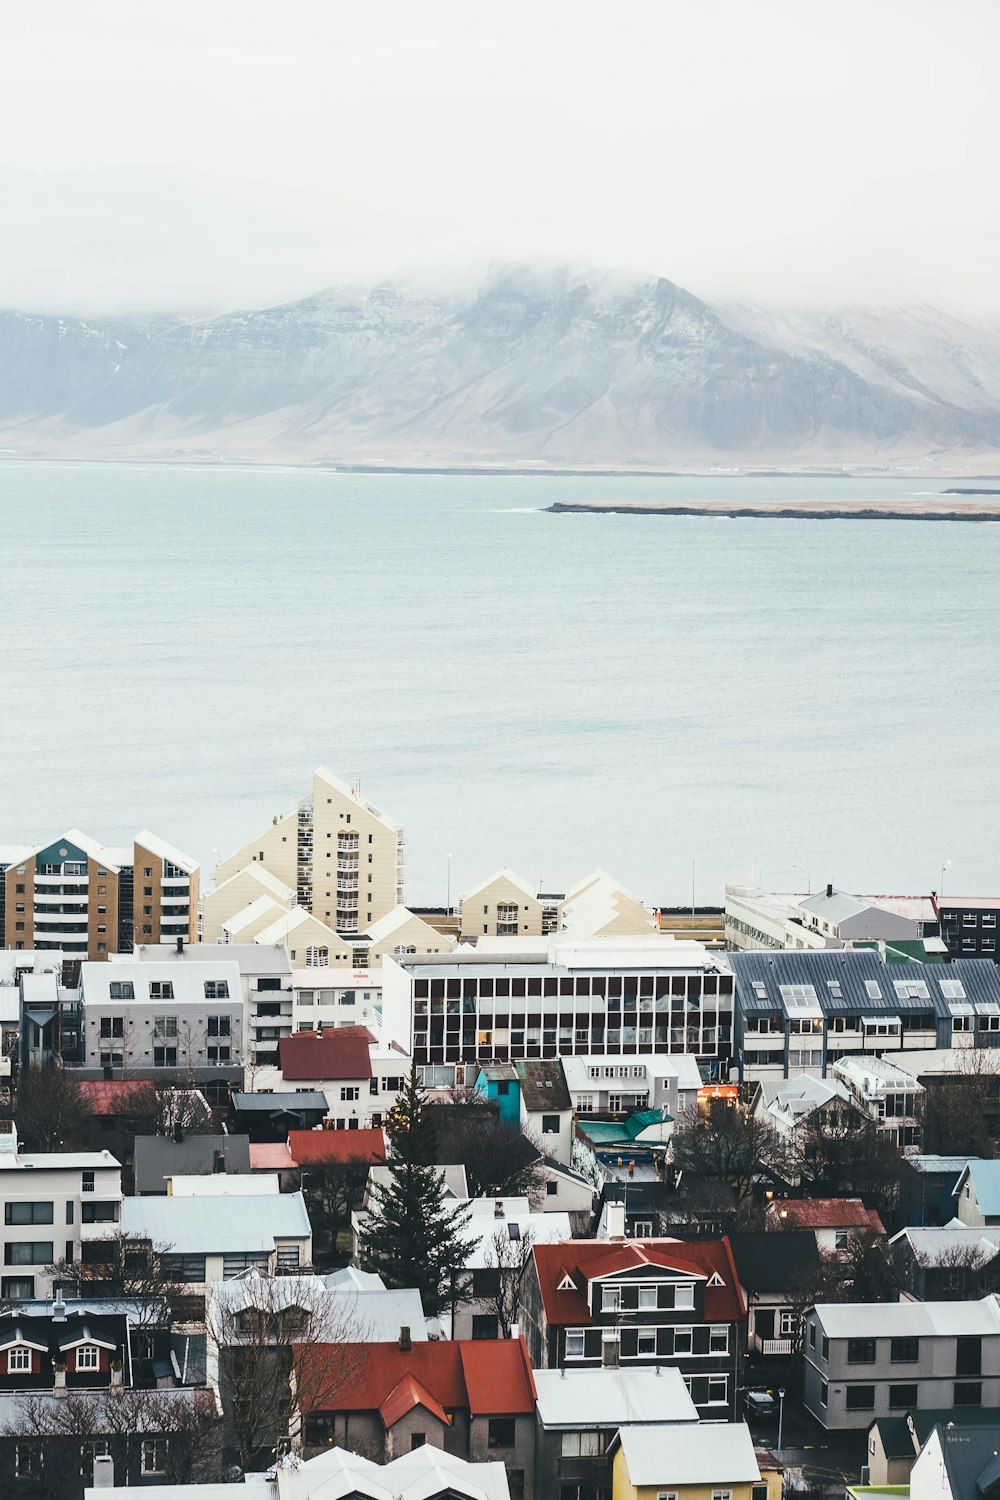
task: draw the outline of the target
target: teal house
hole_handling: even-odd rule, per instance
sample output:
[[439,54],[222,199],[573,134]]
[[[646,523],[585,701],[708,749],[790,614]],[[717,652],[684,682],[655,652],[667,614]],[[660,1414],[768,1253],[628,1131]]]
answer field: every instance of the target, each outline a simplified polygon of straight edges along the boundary
[[501,1119],[516,1129],[520,1121],[520,1084],[514,1067],[511,1063],[482,1064],[474,1087],[490,1102],[496,1105]]

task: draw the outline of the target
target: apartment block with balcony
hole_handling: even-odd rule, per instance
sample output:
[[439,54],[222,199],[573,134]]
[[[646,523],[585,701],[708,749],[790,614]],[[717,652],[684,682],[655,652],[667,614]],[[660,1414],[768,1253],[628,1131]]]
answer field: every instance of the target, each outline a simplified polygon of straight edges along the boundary
[[887,1138],[900,1147],[916,1147],[920,1145],[922,1108],[925,1091],[922,1085],[908,1073],[898,1068],[887,1057],[861,1057],[852,1056],[841,1059],[833,1065],[833,1073],[845,1086],[854,1102]]
[[601,939],[580,942],[554,936],[521,957],[461,948],[449,955],[386,956],[383,965],[383,1041],[398,1045],[422,1067],[429,1085],[455,1082],[455,1066],[572,1055],[619,1057],[688,1053],[699,1059],[708,1075],[727,1069],[731,1048],[733,980],[724,956],[708,952],[702,945],[653,936],[648,939]]
[[168,944],[136,947],[135,958],[141,962],[183,968],[224,963],[235,966],[239,976],[239,991],[246,1006],[242,1049],[238,1057],[233,1053],[232,1063],[240,1062],[249,1069],[277,1064],[278,1042],[292,1033],[294,1024],[294,1003],[290,957],[283,945],[248,942],[221,945],[208,943],[172,946]]
[[145,830],[130,847],[106,847],[79,830],[71,829],[63,837],[41,847],[0,851],[4,861],[3,886],[5,944],[13,950],[61,951],[69,959],[105,960],[112,954],[131,950],[134,940],[189,939],[197,933],[198,863]]
[[108,1152],[21,1152],[15,1126],[11,1121],[0,1121],[0,1202],[3,1206],[3,1247],[0,1298],[16,1302],[53,1295],[52,1265],[61,1261],[80,1261],[83,1244],[96,1236],[115,1232],[122,1216],[121,1164]]

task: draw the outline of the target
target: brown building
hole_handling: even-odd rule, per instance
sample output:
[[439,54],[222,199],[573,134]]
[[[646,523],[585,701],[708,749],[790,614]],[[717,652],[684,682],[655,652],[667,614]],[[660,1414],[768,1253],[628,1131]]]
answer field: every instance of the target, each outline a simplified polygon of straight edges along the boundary
[[131,951],[134,942],[157,943],[179,938],[196,942],[198,925],[199,866],[197,862],[144,829],[129,847],[107,847],[74,828],[42,847],[0,848],[0,908],[3,912],[4,948],[19,951],[59,951],[71,959],[104,960],[110,953]]

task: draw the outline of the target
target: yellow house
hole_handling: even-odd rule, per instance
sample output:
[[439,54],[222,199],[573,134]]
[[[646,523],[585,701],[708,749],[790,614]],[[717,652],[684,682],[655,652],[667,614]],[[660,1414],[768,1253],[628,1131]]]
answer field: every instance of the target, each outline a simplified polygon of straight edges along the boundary
[[760,1469],[749,1429],[745,1423],[674,1423],[670,1424],[639,1424],[622,1427],[610,1446],[613,1457],[613,1500],[781,1500],[781,1473],[776,1469]]

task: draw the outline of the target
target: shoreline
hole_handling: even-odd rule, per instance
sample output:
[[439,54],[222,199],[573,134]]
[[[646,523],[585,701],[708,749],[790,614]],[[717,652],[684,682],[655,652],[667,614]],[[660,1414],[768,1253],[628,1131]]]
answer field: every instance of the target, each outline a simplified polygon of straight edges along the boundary
[[674,516],[733,519],[862,520],[1000,522],[1000,502],[991,506],[970,506],[961,510],[909,506],[904,503],[848,502],[840,506],[819,502],[790,506],[765,502],[743,506],[714,502],[683,504],[612,504],[596,502],[556,502],[545,508],[548,513],[613,514],[632,516]]

